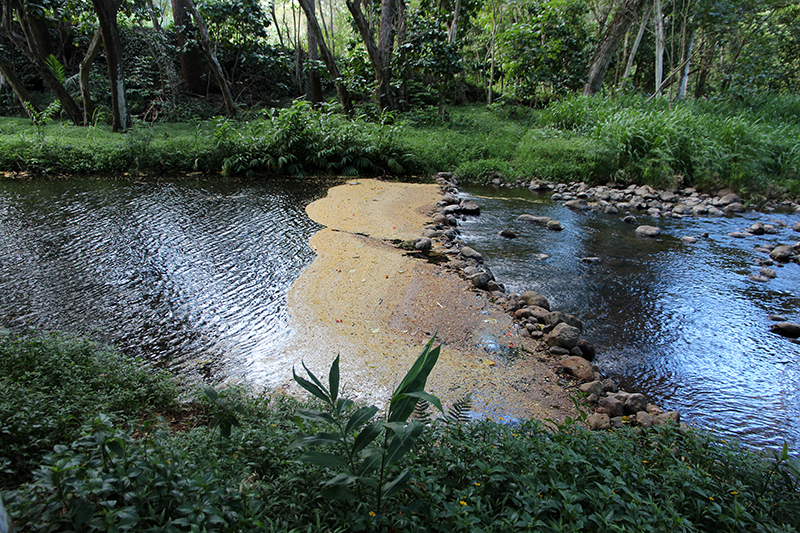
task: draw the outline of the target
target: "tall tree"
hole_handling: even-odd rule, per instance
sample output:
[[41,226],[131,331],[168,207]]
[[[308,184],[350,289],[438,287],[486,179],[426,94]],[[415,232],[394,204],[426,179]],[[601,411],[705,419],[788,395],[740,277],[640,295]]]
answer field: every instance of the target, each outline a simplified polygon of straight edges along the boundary
[[32,111],[38,111],[32,100],[29,92],[14,70],[13,65],[9,62],[0,53],[0,73],[6,82],[8,82],[26,114],[33,119]]
[[613,19],[602,36],[596,48],[588,69],[587,78],[583,91],[583,95],[591,95],[600,91],[604,79],[619,43],[631,24],[637,17],[646,0],[625,0],[619,7]]
[[128,129],[131,125],[131,118],[126,96],[122,49],[117,21],[117,13],[120,3],[116,0],[92,0],[98,18],[103,40],[109,77],[112,108],[112,130],[116,132]]
[[180,61],[181,77],[186,89],[192,94],[203,94],[205,90],[205,85],[202,78],[205,70],[202,60],[202,53],[199,47],[190,42],[187,38],[191,33],[190,17],[187,15],[183,0],[171,0],[174,27],[176,31],[177,44],[180,49]]
[[[321,80],[318,72],[314,64],[311,68],[307,69],[307,83],[308,87],[307,94],[308,98],[312,103],[317,104],[322,101],[322,91]],[[308,58],[310,63],[316,63],[319,59],[319,49],[317,40],[311,27],[310,19],[307,19],[307,32]],[[311,1],[310,6],[313,11],[315,4]]]
[[379,26],[378,41],[376,45],[373,29],[363,12],[361,8],[361,0],[346,0],[346,4],[353,17],[356,26],[363,40],[375,74],[376,84],[376,95],[381,109],[397,109],[391,87],[392,72],[391,63],[393,52],[395,33],[395,0],[381,0],[381,16]]

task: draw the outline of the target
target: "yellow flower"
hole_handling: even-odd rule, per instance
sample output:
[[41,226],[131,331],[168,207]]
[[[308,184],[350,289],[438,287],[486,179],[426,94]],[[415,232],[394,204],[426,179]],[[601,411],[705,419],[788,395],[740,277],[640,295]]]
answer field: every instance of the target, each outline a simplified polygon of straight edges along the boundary
[[482,484],[478,482],[477,483],[476,481],[475,486],[479,486]]
[[514,437],[518,437],[518,434],[514,433],[512,433],[513,438]]
[[646,460],[641,461],[645,464],[646,464],[649,462]]
[[463,506],[465,506],[468,504],[464,501],[462,500],[458,502]]
[[731,494],[734,495],[739,495],[739,492],[737,491],[732,491]]
[[711,501],[715,501],[713,497],[709,497],[709,498]]
[[376,513],[372,511],[370,511],[369,514],[370,517],[375,517],[376,515]]

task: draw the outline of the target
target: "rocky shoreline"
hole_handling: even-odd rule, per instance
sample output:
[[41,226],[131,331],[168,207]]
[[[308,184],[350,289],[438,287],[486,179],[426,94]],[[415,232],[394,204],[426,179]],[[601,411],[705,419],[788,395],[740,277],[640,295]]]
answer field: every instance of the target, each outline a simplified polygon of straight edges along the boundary
[[[520,337],[541,340],[537,351],[546,352],[559,361],[557,372],[574,380],[586,404],[593,410],[585,422],[590,429],[601,430],[629,425],[644,428],[664,424],[681,424],[678,411],[665,411],[650,402],[643,394],[621,390],[613,380],[604,377],[597,366],[592,364],[596,352],[590,343],[580,338],[584,326],[579,318],[551,309],[548,301],[539,293],[527,291],[520,294],[508,293],[484,263],[481,253],[465,245],[458,238],[458,223],[466,217],[480,215],[480,207],[473,201],[459,198],[457,179],[450,173],[440,173],[435,176],[443,194],[432,216],[433,223],[425,228],[421,236],[405,245],[422,254],[442,254],[450,257],[446,267],[456,271],[513,318]],[[661,217],[682,218],[692,216],[723,216],[730,213],[744,213],[746,209],[742,201],[732,190],[721,190],[716,195],[702,194],[694,189],[675,191],[658,191],[648,186],[619,188],[608,186],[590,187],[583,183],[561,184],[534,181],[529,184],[518,183],[540,193],[552,191],[551,199],[571,209],[601,211],[610,215],[622,214],[624,222],[637,225],[636,212],[655,220]],[[775,262],[800,262],[800,241],[792,245],[780,245],[756,250],[768,254],[769,258],[758,260],[763,267],[758,276],[750,276],[755,281],[765,281],[776,275],[769,267]],[[788,322],[781,316],[769,317],[777,322],[770,331],[794,339],[800,336],[800,325]],[[742,230],[740,237],[777,233],[778,220],[768,223],[758,222]],[[563,230],[561,222],[550,218],[521,214],[518,220],[541,225],[552,231]],[[661,231],[657,226],[638,225],[634,231],[642,238],[657,237]],[[783,208],[800,212],[800,205],[789,201],[769,206],[769,210]],[[681,238],[685,244],[697,242],[697,237],[687,235]],[[507,238],[517,237],[509,229],[499,234]],[[600,258],[589,257],[579,259],[584,262],[599,262]],[[800,232],[800,222],[792,230]]]

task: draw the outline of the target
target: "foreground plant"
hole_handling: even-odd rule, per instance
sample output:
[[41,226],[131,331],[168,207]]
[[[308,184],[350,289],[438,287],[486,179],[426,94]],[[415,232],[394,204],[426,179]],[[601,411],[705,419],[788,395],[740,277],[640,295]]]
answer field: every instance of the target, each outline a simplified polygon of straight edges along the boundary
[[[334,451],[308,450],[298,458],[303,462],[341,471],[324,483],[323,496],[339,499],[359,498],[363,501],[364,487],[375,490],[375,509],[380,513],[383,502],[398,492],[412,477],[408,467],[395,476],[391,475],[393,468],[404,455],[411,450],[422,434],[425,426],[421,421],[408,421],[420,400],[430,403],[443,412],[440,399],[424,391],[428,376],[438,360],[440,345],[433,349],[434,337],[429,342],[392,395],[385,420],[375,419],[380,409],[373,405],[352,410],[354,401],[339,397],[339,356],[333,361],[328,377],[328,388],[303,364],[311,382],[299,376],[293,371],[294,380],[310,393],[324,402],[327,411],[299,409],[295,420],[303,428],[303,419],[334,427],[334,433],[322,432],[298,438],[290,445],[290,449],[305,447],[327,446]],[[377,445],[373,444],[382,435]]]

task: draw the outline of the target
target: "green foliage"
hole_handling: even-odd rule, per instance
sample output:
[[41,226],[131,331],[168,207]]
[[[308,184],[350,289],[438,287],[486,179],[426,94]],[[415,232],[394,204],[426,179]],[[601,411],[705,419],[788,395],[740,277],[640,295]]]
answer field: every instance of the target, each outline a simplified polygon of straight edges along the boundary
[[[443,412],[439,399],[424,391],[426,381],[438,358],[440,347],[433,348],[433,337],[392,395],[385,421],[374,421],[379,407],[371,406],[355,409],[353,400],[339,397],[339,356],[335,359],[329,372],[327,389],[316,376],[303,365],[311,381],[304,379],[293,372],[295,381],[326,405],[326,412],[304,409],[298,411],[296,420],[302,429],[304,420],[332,426],[335,433],[321,432],[296,439],[289,448],[325,446],[334,449],[332,453],[313,450],[303,453],[299,459],[306,463],[342,471],[324,483],[323,495],[336,499],[359,499],[364,502],[363,487],[375,489],[375,509],[380,514],[383,502],[401,490],[412,476],[407,468],[390,479],[392,468],[412,449],[424,430],[424,422],[409,420],[420,400],[432,404]],[[382,435],[382,443],[372,444]]]
[[43,455],[57,443],[68,442],[76,438],[82,423],[101,411],[118,417],[134,417],[147,410],[172,408],[177,394],[176,389],[166,377],[145,365],[123,356],[113,350],[82,338],[71,338],[64,334],[21,336],[3,335],[0,339],[0,458],[0,482],[6,486],[16,478],[27,476]]
[[505,181],[512,181],[516,174],[510,162],[500,159],[492,158],[494,159],[484,159],[469,161],[460,164],[454,171],[454,173],[462,184],[475,183],[482,184],[487,182],[494,178],[499,178]]

